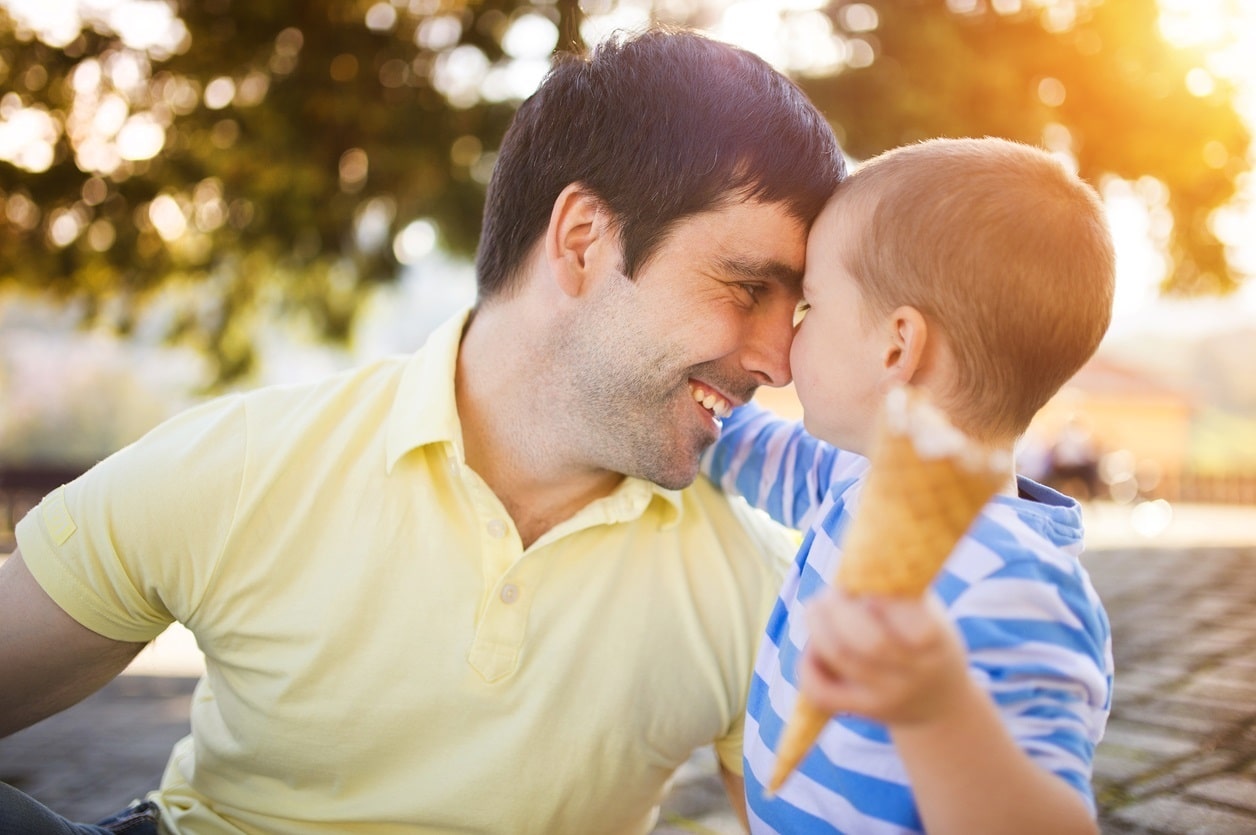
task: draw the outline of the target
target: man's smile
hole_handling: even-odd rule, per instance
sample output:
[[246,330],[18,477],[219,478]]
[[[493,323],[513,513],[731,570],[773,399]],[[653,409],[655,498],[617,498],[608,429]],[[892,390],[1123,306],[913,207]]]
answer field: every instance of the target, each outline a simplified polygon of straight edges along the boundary
[[725,397],[706,384],[691,380],[689,384],[690,391],[695,401],[699,403],[715,417],[720,418],[728,417],[733,407],[731,402]]

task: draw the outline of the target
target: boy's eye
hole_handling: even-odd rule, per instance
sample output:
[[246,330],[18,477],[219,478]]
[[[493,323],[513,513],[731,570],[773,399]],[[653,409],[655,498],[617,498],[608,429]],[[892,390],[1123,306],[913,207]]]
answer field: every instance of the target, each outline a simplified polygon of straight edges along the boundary
[[793,317],[793,324],[795,328],[802,322],[811,307],[809,303],[804,300],[798,303],[795,309]]

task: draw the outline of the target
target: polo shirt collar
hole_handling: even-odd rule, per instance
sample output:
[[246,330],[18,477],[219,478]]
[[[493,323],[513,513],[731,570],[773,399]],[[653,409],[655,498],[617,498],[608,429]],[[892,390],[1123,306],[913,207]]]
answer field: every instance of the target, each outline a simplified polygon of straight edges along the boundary
[[[437,328],[408,362],[401,379],[397,394],[387,420],[385,449],[387,472],[391,474],[397,462],[412,450],[433,443],[450,443],[459,460],[465,461],[463,436],[456,405],[455,386],[458,352],[463,332],[473,308],[469,307],[460,311]],[[609,498],[618,511],[614,516],[638,516],[652,499],[656,498],[668,504],[667,525],[678,523],[683,507],[682,491],[670,490],[643,479],[628,477]]]
[[626,477],[622,483],[608,496],[594,503],[605,515],[604,522],[626,522],[640,517],[651,502],[660,500],[665,506],[663,528],[670,528],[680,521],[683,505],[681,491],[670,490],[643,479],[631,477]]
[[460,459],[465,460],[462,432],[457,412],[454,384],[459,346],[463,331],[472,310],[468,307],[453,316],[435,330],[408,362],[401,379],[388,419],[385,450],[387,471],[391,474],[397,462],[410,451],[432,443],[448,442],[454,446]]

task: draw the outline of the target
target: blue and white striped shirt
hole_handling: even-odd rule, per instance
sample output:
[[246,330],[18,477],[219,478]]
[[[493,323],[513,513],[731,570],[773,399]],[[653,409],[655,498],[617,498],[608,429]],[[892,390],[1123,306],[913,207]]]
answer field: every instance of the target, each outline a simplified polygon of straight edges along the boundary
[[[808,598],[831,581],[841,558],[844,533],[856,512],[868,460],[836,449],[806,434],[801,424],[782,420],[753,404],[738,409],[725,421],[720,439],[703,457],[703,472],[729,492],[736,492],[783,524],[806,531],[793,570],[788,575],[761,642],[749,696],[745,734],[745,777],[753,833],[912,833],[924,831],[906,773],[883,725],[848,714],[833,718],[797,770],[772,800],[763,792],[774,765],[776,744],[796,699],[796,665],[806,640],[803,611]],[[1074,787],[1094,812],[1095,805],[1090,782],[1093,755],[1110,711],[1113,675],[1110,631],[1106,613],[1078,559],[1082,546],[1081,510],[1075,501],[1022,477],[1019,498],[999,495],[988,504],[949,559],[933,586],[966,641],[971,676],[990,694],[1017,743],[1036,762]]]

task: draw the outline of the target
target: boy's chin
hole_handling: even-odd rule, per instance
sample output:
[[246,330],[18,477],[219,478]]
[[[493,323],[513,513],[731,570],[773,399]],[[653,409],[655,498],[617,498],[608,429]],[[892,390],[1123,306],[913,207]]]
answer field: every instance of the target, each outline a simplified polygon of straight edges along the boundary
[[866,455],[866,444],[863,438],[856,437],[856,433],[836,427],[821,424],[813,419],[809,419],[804,412],[803,426],[810,435],[835,447],[850,452]]

